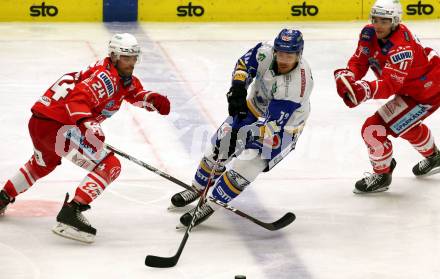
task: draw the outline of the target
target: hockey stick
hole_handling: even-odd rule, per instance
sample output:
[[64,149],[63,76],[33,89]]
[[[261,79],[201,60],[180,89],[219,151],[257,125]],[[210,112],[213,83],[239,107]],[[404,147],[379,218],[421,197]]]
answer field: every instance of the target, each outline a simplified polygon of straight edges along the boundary
[[179,180],[160,170],[144,162],[125,153],[108,144],[105,144],[106,149],[115,153],[127,159],[128,160],[133,162],[149,170],[166,179],[188,190],[194,191],[193,190],[190,186]]
[[191,222],[187,228],[184,236],[175,255],[171,257],[162,257],[151,255],[147,255],[145,261],[145,265],[152,267],[165,268],[172,267],[176,265],[180,257],[188,239],[191,231],[195,224],[196,216],[199,211],[201,206],[205,203],[208,191],[211,186],[211,181],[215,171],[217,169],[218,161],[216,161],[214,166],[209,176],[208,180],[207,185],[200,196],[200,197],[191,220]]
[[226,209],[231,211],[240,216],[245,218],[250,221],[268,230],[273,231],[279,230],[287,226],[293,222],[296,218],[295,214],[291,212],[288,212],[279,219],[273,222],[269,223],[264,222],[257,219],[233,207],[214,198],[210,197],[209,198],[210,201],[215,203]]
[[[257,219],[239,210],[228,204],[226,204],[216,199],[209,197],[210,201],[215,203],[224,208],[254,223],[268,230],[273,231],[279,230],[287,226],[295,221],[296,217],[293,213],[289,212],[276,221],[269,223],[264,222]],[[191,186],[166,173],[165,173],[150,165],[123,152],[108,144],[106,144],[106,148],[111,151],[149,170],[170,181],[188,190],[194,191]]]

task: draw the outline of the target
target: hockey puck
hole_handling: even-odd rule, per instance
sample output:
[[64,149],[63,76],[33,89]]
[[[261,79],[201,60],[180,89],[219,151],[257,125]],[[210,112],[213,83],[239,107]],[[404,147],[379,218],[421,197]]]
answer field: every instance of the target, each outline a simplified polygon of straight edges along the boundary
[[244,275],[235,275],[235,279],[246,279],[246,276]]

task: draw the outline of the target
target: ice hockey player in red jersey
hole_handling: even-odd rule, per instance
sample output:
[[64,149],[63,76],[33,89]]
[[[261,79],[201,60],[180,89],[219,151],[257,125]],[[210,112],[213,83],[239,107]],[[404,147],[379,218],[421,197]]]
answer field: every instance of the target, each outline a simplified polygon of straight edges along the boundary
[[[334,73],[338,93],[348,107],[352,108],[370,99],[387,99],[393,97],[373,115],[366,120],[362,128],[362,136],[367,146],[374,173],[356,182],[354,193],[368,193],[386,191],[391,183],[393,171],[396,165],[396,161],[393,157],[393,148],[389,136],[400,137],[406,140],[425,158],[413,167],[413,173],[417,176],[429,175],[440,171],[440,153],[435,143],[429,128],[422,121],[437,110],[440,104],[440,59],[437,53],[431,48],[423,47],[421,43],[401,21],[402,15],[402,8],[399,0],[377,0],[373,6],[370,13],[371,23],[362,29],[357,49],[349,61],[346,69],[338,69]],[[362,80],[370,67],[378,79],[371,81]]]
[[34,153],[28,162],[24,164],[14,176],[7,181],[0,193],[0,214],[4,214],[7,205],[15,200],[16,196],[28,190],[36,181],[52,172],[61,162],[61,158],[65,157],[86,170],[90,171],[77,188],[73,199],[69,202],[69,195],[67,194],[62,208],[57,217],[57,224],[52,231],[62,236],[85,242],[93,242],[96,232],[81,212],[90,208],[89,204],[101,194],[106,187],[118,177],[121,169],[120,162],[113,153],[107,151],[104,147],[105,136],[101,128],[101,123],[118,111],[123,100],[149,111],[154,110],[165,116],[170,112],[170,103],[168,98],[158,93],[144,90],[139,79],[132,75],[134,67],[141,55],[140,48],[135,37],[127,33],[113,35],[108,46],[108,57],[99,61],[84,71],[65,74],[51,86],[41,98],[32,106],[32,116],[29,122],[29,131],[34,147]]

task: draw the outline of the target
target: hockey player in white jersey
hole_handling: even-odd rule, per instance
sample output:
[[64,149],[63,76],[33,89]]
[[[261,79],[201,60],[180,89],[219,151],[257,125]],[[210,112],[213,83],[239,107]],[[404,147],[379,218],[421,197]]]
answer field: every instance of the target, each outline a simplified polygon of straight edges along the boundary
[[[225,203],[229,202],[238,196],[259,174],[270,170],[293,150],[309,115],[310,109],[309,99],[313,86],[312,74],[310,68],[302,56],[304,44],[302,33],[297,30],[283,29],[275,39],[273,43],[259,43],[239,59],[235,66],[232,77],[232,85],[227,95],[229,116],[219,128],[212,138],[212,144],[205,153],[196,171],[192,184],[194,191],[185,190],[174,195],[170,200],[175,207],[183,207],[196,200],[207,185],[211,172],[213,185],[209,190],[208,195]],[[196,226],[211,216],[218,205],[208,200],[198,211],[195,221]],[[192,209],[180,217],[181,225],[188,226],[196,209]]]

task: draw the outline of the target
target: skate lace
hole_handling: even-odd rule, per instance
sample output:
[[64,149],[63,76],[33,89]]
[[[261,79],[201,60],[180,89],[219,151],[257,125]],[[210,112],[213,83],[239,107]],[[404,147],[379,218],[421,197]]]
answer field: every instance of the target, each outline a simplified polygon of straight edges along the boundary
[[369,187],[375,183],[378,179],[379,178],[379,174],[367,172],[364,173],[365,178],[364,178],[366,182],[367,186],[368,187]]
[[78,220],[82,223],[83,223],[88,226],[90,226],[90,223],[89,222],[81,212],[78,208],[76,211],[76,216]]
[[186,201],[189,201],[194,199],[198,197],[199,195],[199,194],[192,191],[186,190],[181,193],[182,198]]
[[421,170],[427,168],[430,164],[430,160],[428,159],[426,159],[419,162],[419,169]]
[[80,204],[76,204],[75,213],[77,219],[82,223],[88,226],[91,226],[89,222],[86,218],[82,213],[82,212],[87,210],[91,208],[90,207],[89,205]]
[[207,215],[213,211],[211,207],[207,205],[203,205],[199,210],[196,217],[199,219],[206,216]]
[[440,152],[438,151],[437,150],[434,154],[427,158],[419,162],[418,166],[420,171],[426,168],[426,169],[430,167],[435,167],[439,165],[440,165]]

